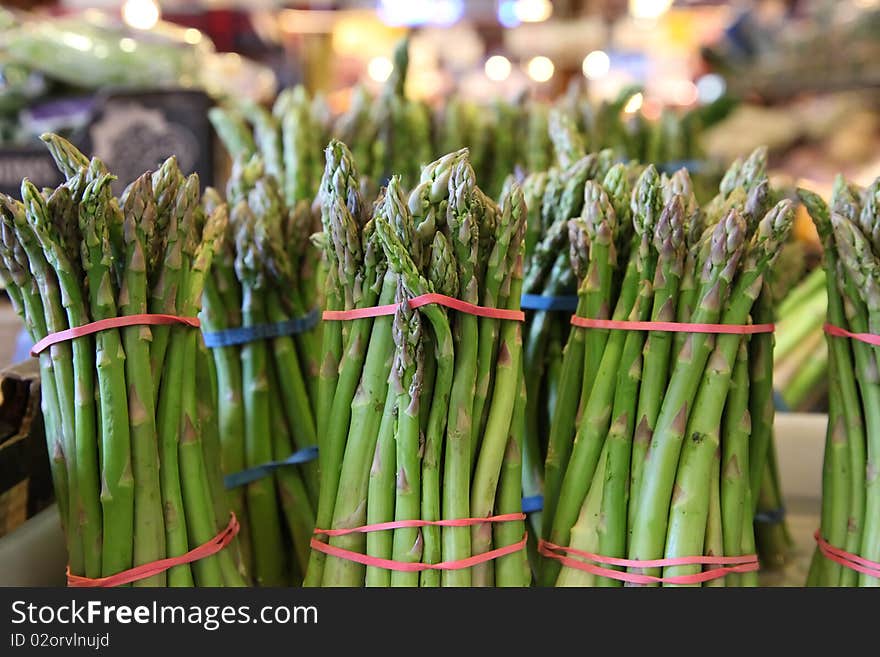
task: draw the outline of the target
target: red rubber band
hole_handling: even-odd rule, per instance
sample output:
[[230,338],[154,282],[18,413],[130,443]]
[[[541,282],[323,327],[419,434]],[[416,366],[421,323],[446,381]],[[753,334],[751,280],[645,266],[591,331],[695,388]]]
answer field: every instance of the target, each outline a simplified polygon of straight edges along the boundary
[[854,333],[840,327],[825,322],[823,329],[826,334],[838,337],[843,337],[850,338],[869,344],[876,346],[880,346],[880,335],[868,333]]
[[682,333],[698,333],[747,335],[774,332],[776,325],[772,323],[744,325],[651,321],[608,320],[604,319],[586,318],[575,315],[571,319],[571,325],[586,328],[591,328],[625,330],[660,331]]
[[[543,556],[557,560],[566,566],[616,580],[638,584],[666,583],[673,584],[697,584],[717,579],[731,573],[742,573],[758,570],[759,566],[757,555],[727,556],[698,556],[678,557],[647,560],[637,560],[604,556],[568,547],[563,547],[540,539],[538,549]],[[585,559],[602,564],[625,567],[648,568],[688,565],[717,565],[722,567],[709,569],[696,574],[662,577],[614,570],[579,560]],[[567,554],[571,554],[579,559],[570,558]]]
[[110,576],[94,579],[71,574],[68,566],[67,573],[67,583],[69,587],[115,587],[151,577],[174,567],[206,558],[218,552],[229,544],[238,533],[240,529],[239,523],[234,513],[230,512],[230,520],[228,526],[207,542],[180,556],[167,558],[143,564]]
[[[427,570],[458,570],[467,568],[517,552],[525,547],[527,540],[527,533],[516,543],[463,559],[432,564],[403,562],[366,555],[334,546],[313,537],[310,544],[313,549],[338,558],[359,563],[363,565],[404,572],[419,572]],[[467,518],[431,521],[414,519],[386,522],[345,529],[314,529],[314,535],[336,536],[394,529],[430,526],[462,527],[488,523],[516,521],[525,519],[525,513],[513,513],[481,518]]]
[[[494,319],[518,321],[525,321],[525,315],[523,311],[485,307],[469,303],[449,296],[436,293],[428,293],[409,299],[409,308],[414,309],[431,304],[441,305],[467,314]],[[325,310],[322,314],[322,319],[329,321],[342,321],[392,315],[397,311],[398,303],[339,311],[333,311]]]
[[822,554],[827,558],[850,569],[876,578],[880,578],[880,563],[872,561],[858,555],[850,553],[840,548],[834,547],[823,538],[819,530],[814,533],[814,537]]
[[136,314],[132,315],[110,318],[96,321],[77,327],[67,329],[49,334],[34,345],[30,352],[31,357],[36,356],[51,345],[110,329],[138,325],[158,325],[183,324],[195,328],[200,328],[200,320],[195,317],[185,317],[163,314]]

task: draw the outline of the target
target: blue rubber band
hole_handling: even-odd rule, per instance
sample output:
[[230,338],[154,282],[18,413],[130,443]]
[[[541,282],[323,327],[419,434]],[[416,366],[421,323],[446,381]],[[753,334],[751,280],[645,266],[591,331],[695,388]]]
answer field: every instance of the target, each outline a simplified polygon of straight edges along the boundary
[[754,518],[755,522],[766,524],[779,524],[784,522],[786,511],[784,507],[780,507],[773,509],[760,511],[755,514]]
[[578,299],[577,295],[552,296],[548,296],[532,294],[523,294],[521,297],[521,309],[526,310],[551,311],[560,311],[573,312],[577,309]]
[[284,460],[271,462],[260,465],[228,475],[224,478],[224,484],[226,489],[231,489],[239,487],[255,481],[272,474],[274,470],[293,465],[300,464],[312,461],[316,459],[318,454],[318,447],[312,446],[297,451]]
[[532,495],[534,496],[522,497],[522,513],[531,513],[541,511],[543,510],[543,495]]
[[684,168],[690,173],[698,173],[705,168],[705,162],[698,160],[678,160],[659,164],[657,167],[660,171],[670,175],[682,168]]
[[321,318],[319,309],[314,309],[305,316],[274,323],[261,324],[247,327],[239,327],[216,331],[203,333],[205,345],[210,348],[238,345],[261,340],[304,333],[315,327]]

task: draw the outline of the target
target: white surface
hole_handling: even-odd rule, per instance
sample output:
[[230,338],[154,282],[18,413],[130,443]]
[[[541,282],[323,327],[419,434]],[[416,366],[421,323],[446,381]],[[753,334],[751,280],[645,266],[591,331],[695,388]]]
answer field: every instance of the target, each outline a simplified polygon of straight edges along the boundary
[[63,586],[65,582],[66,550],[58,516],[57,507],[53,505],[29,519],[13,532],[0,538],[0,586]]

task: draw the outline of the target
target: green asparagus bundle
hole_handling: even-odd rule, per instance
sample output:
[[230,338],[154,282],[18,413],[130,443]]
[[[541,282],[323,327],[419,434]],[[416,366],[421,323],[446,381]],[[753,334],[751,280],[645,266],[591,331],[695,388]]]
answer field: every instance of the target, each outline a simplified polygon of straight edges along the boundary
[[[477,316],[430,303],[413,310],[407,302],[431,291],[477,305],[517,311],[520,301],[526,209],[518,186],[511,183],[500,207],[478,188],[467,150],[455,151],[426,166],[408,198],[396,174],[370,210],[359,193],[360,181],[349,149],[335,140],[327,148],[321,200],[330,311],[354,311],[396,303],[395,314],[325,321],[319,389],[323,392],[319,418],[321,489],[316,519],[318,530],[305,583],[314,586],[526,586],[528,582],[521,503],[521,456],[525,406],[520,322]],[[458,561],[510,546],[509,553],[468,568],[409,570],[387,567],[385,560],[427,565]],[[406,521],[395,529],[361,532],[356,529],[391,521]],[[513,521],[468,523],[468,519],[513,514]],[[442,520],[465,520],[456,526],[418,525]]]
[[[817,547],[806,584],[821,586],[880,586],[880,568],[857,564],[858,558],[877,564],[880,560],[880,482],[878,464],[880,457],[880,386],[878,382],[878,346],[841,333],[826,335],[829,369],[829,413],[823,471],[823,499]],[[814,193],[801,189],[799,193],[816,226],[823,245],[829,331],[840,329],[854,333],[880,334],[880,294],[877,287],[880,262],[880,178],[862,190],[838,177],[828,206]]]
[[[257,585],[274,586],[301,582],[308,559],[308,543],[314,524],[314,507],[317,502],[318,474],[315,461],[247,474],[317,445],[316,407],[320,341],[313,291],[315,259],[309,237],[314,225],[310,202],[304,198],[288,210],[279,181],[265,170],[266,164],[258,154],[246,161],[237,160],[226,193],[232,208],[224,246],[217,254],[215,267],[205,286],[203,322],[218,377],[218,407],[223,471],[229,476],[234,507],[244,528],[243,551]],[[221,202],[215,192],[205,197],[213,205]]]
[[[711,556],[742,557],[747,569],[705,582],[709,585],[753,585],[753,499],[766,464],[772,426],[772,333],[750,335],[574,327],[565,349],[545,463],[544,545],[540,581],[547,586],[621,585],[619,578],[606,574],[623,568],[602,562],[600,572],[582,554],[637,560]],[[572,265],[579,278],[577,317],[592,320],[742,325],[772,323],[772,311],[765,277],[790,229],[794,211],[787,200],[773,205],[766,175],[766,151],[758,150],[743,162],[735,162],[724,177],[718,196],[700,209],[684,170],[664,181],[650,165],[633,186],[628,216],[614,208],[614,195],[592,181],[586,183],[582,215],[569,221]],[[620,576],[635,584],[655,583],[658,576],[680,583],[697,583],[703,566],[689,563],[658,568],[631,566]]]
[[[198,382],[211,382],[210,372],[198,370],[199,331],[183,324],[151,326],[135,323],[57,342],[40,353],[43,406],[56,495],[67,540],[70,574],[91,579],[114,576],[136,566],[183,554],[214,539],[230,521],[229,507],[211,451],[217,436]],[[221,246],[227,220],[226,205],[219,204],[206,213],[201,206],[198,176],[185,177],[171,158],[155,174],[143,174],[116,199],[110,188],[114,178],[99,159],[90,160],[59,136],[49,134],[42,136],[66,181],[54,189],[37,190],[27,179],[22,182],[22,200],[0,196],[2,275],[14,304],[35,342],[53,333],[107,319],[148,313],[193,317],[200,311],[202,289],[216,250]],[[135,586],[234,586],[246,583],[236,541],[211,556],[132,581]]]

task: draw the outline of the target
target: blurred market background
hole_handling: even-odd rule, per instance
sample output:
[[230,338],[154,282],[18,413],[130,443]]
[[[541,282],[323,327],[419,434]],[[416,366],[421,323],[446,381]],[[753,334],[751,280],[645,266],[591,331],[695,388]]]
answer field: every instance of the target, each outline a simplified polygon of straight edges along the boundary
[[[410,37],[405,94],[442,116],[449,99],[491,109],[485,133],[503,129],[503,107],[530,102],[571,103],[590,149],[612,147],[619,157],[688,168],[714,190],[724,165],[766,143],[775,185],[809,187],[827,197],[836,173],[865,185],[880,173],[880,0],[765,0],[729,2],[686,0],[384,0],[286,2],[248,1],[67,0],[60,2],[4,2],[0,15],[0,191],[15,193],[24,175],[39,185],[55,185],[57,173],[37,135],[55,131],[108,162],[120,176],[119,185],[174,153],[184,169],[198,172],[204,184],[223,184],[229,162],[206,117],[212,104],[271,103],[280,90],[302,83],[338,125],[365,94],[377,95],[394,73],[393,50],[402,37]],[[824,343],[821,332],[824,303],[820,273],[808,276],[820,259],[812,222],[801,212],[795,238],[779,269],[780,297],[806,279],[796,305],[805,309],[780,329],[777,348],[778,404],[783,409],[824,410]],[[27,345],[17,343],[19,319],[4,305],[0,364],[25,357]]]

